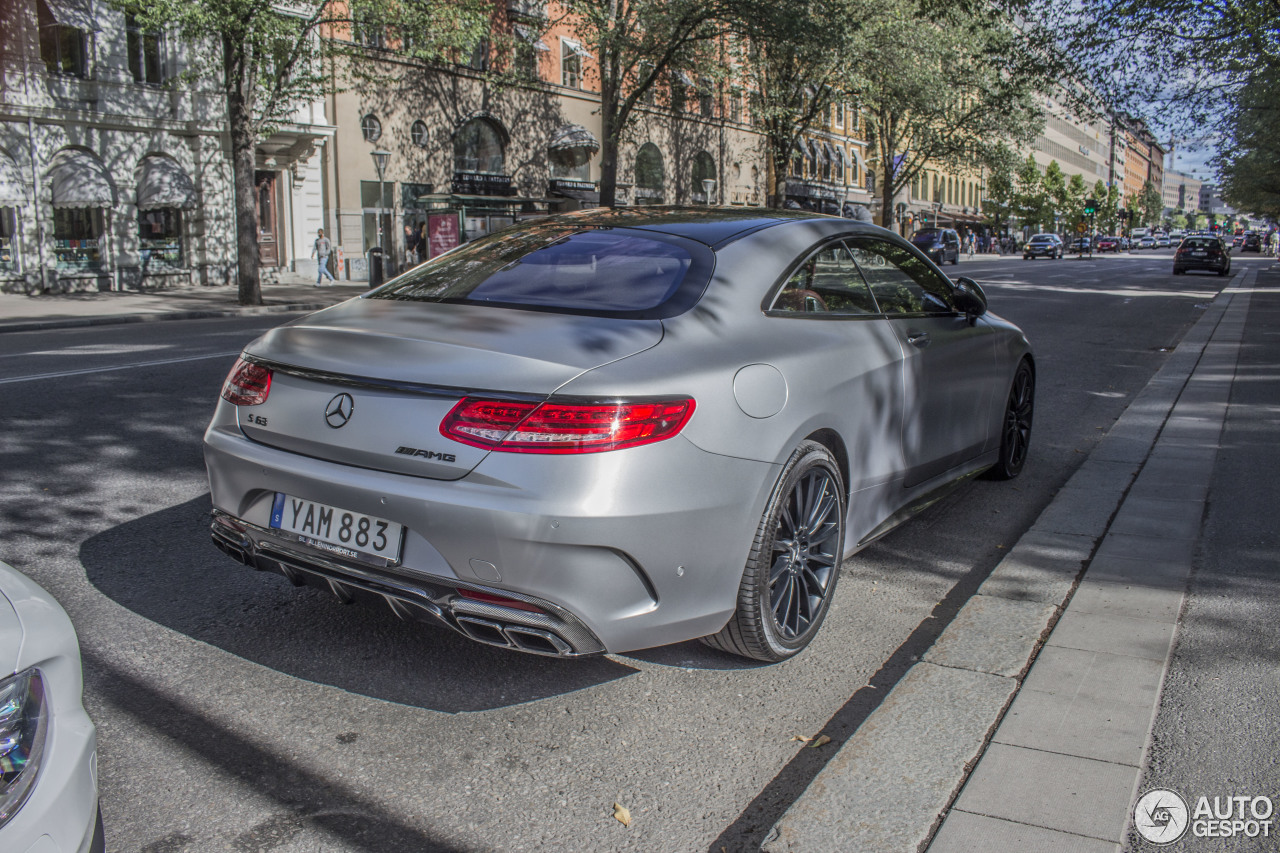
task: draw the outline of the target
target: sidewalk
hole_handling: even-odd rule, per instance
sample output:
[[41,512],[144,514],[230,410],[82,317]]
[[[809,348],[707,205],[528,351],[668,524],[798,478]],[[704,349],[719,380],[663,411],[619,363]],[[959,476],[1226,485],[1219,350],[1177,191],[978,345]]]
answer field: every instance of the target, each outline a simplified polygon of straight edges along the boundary
[[[1197,551],[1212,552],[1223,543],[1202,540],[1208,496],[1244,337],[1252,292],[1259,279],[1267,290],[1280,289],[1280,274],[1273,269],[1238,273],[1087,460],[942,634],[776,824],[762,848],[769,853],[851,851],[915,853],[927,843],[929,853],[999,850],[1111,853],[1122,848],[1130,824]],[[1247,345],[1256,363],[1260,350],[1273,370],[1280,362],[1280,341],[1259,323]],[[1256,496],[1231,494],[1226,500],[1256,501]],[[1266,754],[1275,744],[1248,745]]]
[[364,282],[342,282],[318,288],[311,279],[294,273],[283,273],[279,284],[262,285],[263,306],[248,307],[237,304],[238,293],[235,287],[192,286],[147,292],[93,292],[28,296],[19,294],[0,293],[0,333],[120,323],[317,310],[366,292],[368,288]]

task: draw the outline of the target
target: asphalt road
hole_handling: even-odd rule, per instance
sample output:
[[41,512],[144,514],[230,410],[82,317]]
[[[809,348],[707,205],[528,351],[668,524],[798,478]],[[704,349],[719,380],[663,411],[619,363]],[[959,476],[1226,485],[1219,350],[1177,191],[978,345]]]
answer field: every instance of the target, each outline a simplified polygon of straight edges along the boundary
[[[101,792],[108,850],[165,853],[232,851],[620,850],[707,851],[755,849],[773,823],[813,777],[834,749],[807,749],[793,737],[824,732],[838,743],[854,731],[1048,502],[1159,366],[1225,279],[1171,275],[1170,252],[1086,260],[967,260],[951,271],[976,277],[987,290],[992,310],[1024,326],[1037,351],[1039,380],[1033,454],[1022,477],[1012,483],[973,482],[849,561],[823,632],[806,653],[781,665],[759,666],[692,643],[623,655],[564,662],[484,647],[442,630],[396,622],[386,610],[350,605],[234,564],[210,546],[200,436],[235,351],[279,318],[190,321],[0,335],[0,556],[55,593],[79,629],[86,667],[86,704],[99,727]],[[630,828],[612,818],[615,801],[631,810]]]

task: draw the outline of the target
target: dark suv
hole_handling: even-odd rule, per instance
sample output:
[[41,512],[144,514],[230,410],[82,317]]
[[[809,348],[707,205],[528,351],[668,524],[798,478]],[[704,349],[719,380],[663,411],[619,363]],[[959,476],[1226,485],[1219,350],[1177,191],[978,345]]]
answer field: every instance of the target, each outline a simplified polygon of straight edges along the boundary
[[940,228],[927,228],[916,232],[910,237],[911,242],[939,266],[949,262],[953,264],[958,264],[960,253],[960,242],[958,234],[954,229]]
[[1062,258],[1064,251],[1064,244],[1056,234],[1043,233],[1032,236],[1023,247],[1023,259],[1030,259],[1040,256],[1051,258]]

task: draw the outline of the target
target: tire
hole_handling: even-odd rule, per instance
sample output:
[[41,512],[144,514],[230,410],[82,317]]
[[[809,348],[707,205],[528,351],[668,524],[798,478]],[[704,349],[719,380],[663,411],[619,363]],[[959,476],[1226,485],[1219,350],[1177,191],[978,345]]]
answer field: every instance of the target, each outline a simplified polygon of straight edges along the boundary
[[1017,368],[1011,385],[1001,429],[1001,441],[998,460],[987,472],[987,478],[997,480],[1008,480],[1016,478],[1021,472],[1028,456],[1034,411],[1035,376],[1029,361],[1024,359]]
[[701,639],[705,644],[726,652],[766,662],[783,661],[804,649],[817,633],[831,603],[842,559],[845,518],[845,493],[839,468],[832,454],[821,444],[806,440],[796,449],[784,467],[759,524],[739,587],[736,612],[720,632]]

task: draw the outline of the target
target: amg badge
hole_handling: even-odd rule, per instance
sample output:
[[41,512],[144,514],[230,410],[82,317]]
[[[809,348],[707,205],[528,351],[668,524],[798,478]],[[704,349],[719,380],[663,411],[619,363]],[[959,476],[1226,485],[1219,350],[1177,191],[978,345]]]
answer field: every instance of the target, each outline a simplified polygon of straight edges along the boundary
[[455,454],[448,454],[422,449],[401,446],[396,449],[396,454],[420,457],[430,460],[435,459],[449,463],[457,462]]

